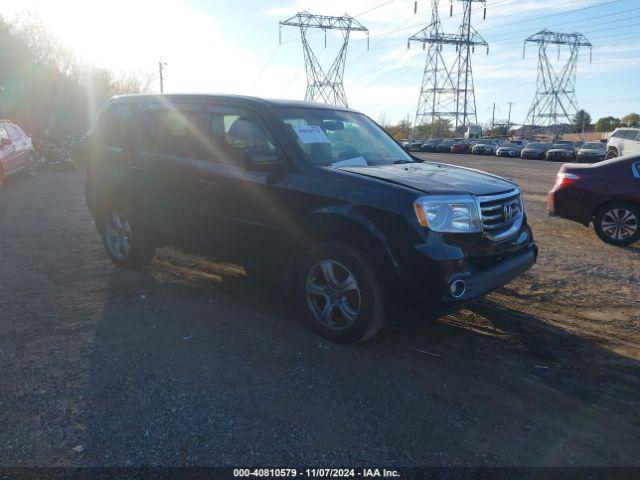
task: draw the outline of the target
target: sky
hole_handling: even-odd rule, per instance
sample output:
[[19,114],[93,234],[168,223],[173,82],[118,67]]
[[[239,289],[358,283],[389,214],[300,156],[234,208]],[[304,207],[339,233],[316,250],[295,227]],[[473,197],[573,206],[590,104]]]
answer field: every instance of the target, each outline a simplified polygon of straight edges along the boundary
[[[18,2],[5,2],[2,14],[10,20],[33,13],[68,47],[75,51],[84,62],[116,71],[156,72],[159,58],[167,63],[165,74],[165,92],[232,93],[277,98],[303,99],[306,85],[302,47],[298,30],[291,27],[284,28],[280,45],[278,23],[302,11],[325,15],[352,15],[370,31],[370,50],[364,34],[354,33],[349,44],[344,81],[349,106],[378,120],[390,123],[415,116],[426,55],[416,44],[407,50],[407,38],[428,24],[431,17],[431,1],[418,0],[416,14],[413,0],[173,0],[112,0],[108,2],[85,0],[22,0]],[[576,91],[579,106],[589,112],[594,120],[603,116],[622,116],[640,108],[640,0],[487,0],[486,20],[479,4],[474,5],[472,24],[490,45],[489,54],[478,48],[472,58],[478,123],[491,122],[494,101],[496,121],[505,121],[512,101],[511,123],[523,123],[535,94],[537,69],[537,45],[529,44],[523,59],[523,40],[544,28],[565,33],[581,32],[593,43],[592,62],[587,49],[580,52],[578,63]],[[321,63],[327,67],[336,55],[342,39],[334,32],[328,32],[326,49],[321,32],[308,37]],[[440,14],[445,32],[455,33],[461,20],[462,1],[441,0]],[[568,56],[566,48],[551,59],[558,71]],[[446,59],[454,54],[453,47],[445,48]],[[157,80],[151,89],[159,91]],[[449,16],[451,2],[454,16]]]

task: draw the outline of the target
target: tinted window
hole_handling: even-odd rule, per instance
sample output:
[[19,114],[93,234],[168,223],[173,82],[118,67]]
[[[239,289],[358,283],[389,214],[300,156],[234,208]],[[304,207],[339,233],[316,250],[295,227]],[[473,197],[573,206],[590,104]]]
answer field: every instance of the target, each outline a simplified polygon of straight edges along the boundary
[[615,132],[610,136],[613,138],[620,138],[624,136],[624,131],[622,130],[620,130]]
[[148,111],[150,125],[152,128],[148,146],[150,150],[164,154],[192,158],[206,158],[208,141],[207,132],[209,128],[210,119],[208,115],[198,112],[187,112],[175,110]]
[[210,158],[215,161],[242,164],[246,153],[276,154],[276,148],[270,135],[260,119],[250,113],[239,110],[231,113],[231,111],[224,113],[220,108],[210,107],[211,127],[209,132],[210,140]]
[[276,148],[266,129],[255,116],[239,110],[229,110],[225,112],[215,107],[208,108],[206,112],[200,112],[200,105],[173,105],[171,109],[161,108],[152,108],[143,114],[143,133],[141,137],[141,147],[153,152],[190,158],[208,159],[228,163],[244,164],[245,155],[252,152],[257,153],[275,154]]
[[121,148],[127,145],[131,136],[133,126],[133,119],[136,109],[136,104],[116,104],[111,106],[101,114],[94,131],[95,139],[98,144],[113,147]]
[[632,140],[636,140],[638,137],[638,131],[634,130],[627,130],[626,132],[625,130],[624,138],[627,139]]
[[0,140],[5,139],[9,139],[7,132],[3,126],[0,126]]
[[17,128],[15,126],[11,125],[7,125],[6,128],[9,136],[12,141],[15,142],[19,141],[21,138],[21,134]]

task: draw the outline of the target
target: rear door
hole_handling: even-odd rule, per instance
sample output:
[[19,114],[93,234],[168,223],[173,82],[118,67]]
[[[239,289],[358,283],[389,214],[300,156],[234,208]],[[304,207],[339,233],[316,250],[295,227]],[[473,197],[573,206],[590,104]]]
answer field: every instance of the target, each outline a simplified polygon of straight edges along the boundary
[[2,166],[5,174],[10,174],[16,170],[15,147],[11,141],[11,140],[5,127],[6,126],[0,125],[0,140],[8,143],[0,149],[0,159],[2,162]]
[[14,147],[13,169],[15,170],[24,168],[29,159],[29,147],[27,137],[14,125],[9,124],[5,127]]
[[115,202],[119,201],[126,194],[131,182],[131,154],[133,146],[133,132],[134,120],[138,105],[134,103],[113,103],[107,105],[101,113],[89,139],[90,146],[87,173],[86,194],[90,210],[96,215],[100,215]]
[[640,130],[628,130],[625,134],[625,138],[624,145],[625,147],[624,154],[640,154]]
[[201,163],[206,156],[207,148],[208,116],[204,114],[202,103],[167,103],[149,104],[141,114],[139,141],[137,149],[133,157],[133,168],[144,216],[153,235],[162,243],[178,246],[187,250],[198,250],[199,238],[196,234],[195,202],[198,191],[196,181]]
[[635,184],[637,188],[638,197],[638,201],[640,201],[640,160],[633,165],[632,166],[632,174],[634,178]]

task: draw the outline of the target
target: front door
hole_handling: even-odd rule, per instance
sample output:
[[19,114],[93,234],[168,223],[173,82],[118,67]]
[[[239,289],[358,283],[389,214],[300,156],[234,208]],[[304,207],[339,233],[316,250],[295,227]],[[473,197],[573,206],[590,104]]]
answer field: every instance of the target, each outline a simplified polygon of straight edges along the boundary
[[276,158],[280,152],[273,137],[265,123],[257,114],[243,108],[230,106],[210,105],[205,109],[210,118],[208,159],[200,163],[194,185],[198,193],[196,212],[200,219],[201,233],[220,255],[232,261],[245,265],[269,268],[281,263],[290,249],[290,245],[293,220],[290,215],[286,185],[290,176],[287,170],[261,171],[251,168],[250,156]]

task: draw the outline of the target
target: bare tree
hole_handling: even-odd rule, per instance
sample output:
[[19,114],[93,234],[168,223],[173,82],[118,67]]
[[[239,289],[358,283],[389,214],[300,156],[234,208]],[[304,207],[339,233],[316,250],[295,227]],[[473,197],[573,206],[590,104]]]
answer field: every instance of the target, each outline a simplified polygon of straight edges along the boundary
[[155,79],[155,74],[140,71],[132,72],[121,71],[117,77],[112,82],[112,89],[114,94],[119,95],[124,94],[147,93]]

